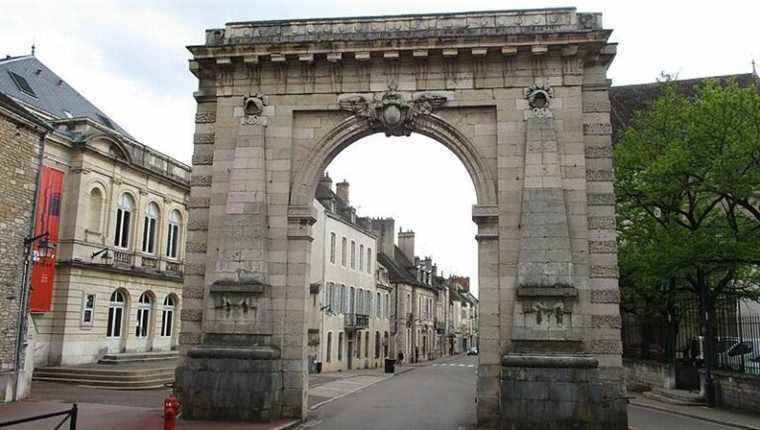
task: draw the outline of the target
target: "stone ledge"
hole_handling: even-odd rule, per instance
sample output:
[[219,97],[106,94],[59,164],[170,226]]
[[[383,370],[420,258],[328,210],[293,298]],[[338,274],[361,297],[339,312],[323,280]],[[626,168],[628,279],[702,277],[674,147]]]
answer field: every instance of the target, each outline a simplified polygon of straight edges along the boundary
[[187,352],[187,355],[192,358],[230,359],[241,359],[264,360],[275,360],[280,358],[280,351],[276,349],[269,347],[241,348],[216,348],[202,347],[197,349],[192,349]]
[[259,294],[265,293],[264,292],[266,284],[260,282],[255,280],[243,280],[239,281],[231,280],[221,280],[213,282],[209,288],[209,293],[236,293]]
[[541,286],[522,286],[517,289],[517,297],[578,297],[578,292],[576,288],[571,286],[547,286],[549,287]]
[[542,368],[559,368],[593,369],[598,367],[598,361],[596,358],[589,356],[550,355],[514,354],[507,354],[502,357],[502,366],[509,367]]

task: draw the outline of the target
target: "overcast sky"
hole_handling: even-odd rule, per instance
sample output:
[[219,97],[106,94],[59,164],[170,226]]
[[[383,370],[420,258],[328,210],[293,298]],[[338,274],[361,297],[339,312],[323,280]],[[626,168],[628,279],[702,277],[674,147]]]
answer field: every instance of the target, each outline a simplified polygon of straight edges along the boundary
[[[225,22],[270,19],[574,6],[580,11],[603,13],[604,27],[613,29],[612,41],[619,43],[618,54],[608,74],[615,85],[650,82],[663,70],[686,78],[750,72],[752,59],[760,60],[760,1],[687,2],[683,1],[555,1],[419,0],[261,1],[205,1],[181,0],[155,2],[125,1],[58,1],[0,0],[0,55],[27,55],[34,40],[39,58],[138,139],[189,164],[192,152],[195,78],[186,70],[189,54],[184,46],[203,43],[204,29],[222,27]],[[395,216],[398,225],[416,230],[419,255],[433,254],[446,273],[476,274],[474,227],[470,221],[470,208],[475,199],[473,187],[462,164],[441,145],[419,136],[392,139],[376,136],[359,141],[341,154],[328,169],[335,180],[347,179],[352,185],[352,199],[362,215]]]

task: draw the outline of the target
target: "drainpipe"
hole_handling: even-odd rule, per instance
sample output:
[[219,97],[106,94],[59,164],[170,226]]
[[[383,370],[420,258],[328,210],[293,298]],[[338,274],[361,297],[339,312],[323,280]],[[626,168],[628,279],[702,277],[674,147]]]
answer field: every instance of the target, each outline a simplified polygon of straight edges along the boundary
[[[16,374],[14,391],[12,401],[19,400],[19,389],[21,374],[21,355],[24,347],[24,343],[27,327],[28,291],[27,285],[28,283],[31,265],[30,257],[33,243],[25,244],[24,251],[24,258],[22,276],[20,287],[19,309],[17,323],[16,353],[15,357],[14,370]],[[35,221],[38,209],[37,205],[38,197],[40,190],[40,183],[46,139],[50,129],[41,132],[39,140],[38,163],[38,171],[36,175],[32,215],[27,237],[31,238],[34,235]]]

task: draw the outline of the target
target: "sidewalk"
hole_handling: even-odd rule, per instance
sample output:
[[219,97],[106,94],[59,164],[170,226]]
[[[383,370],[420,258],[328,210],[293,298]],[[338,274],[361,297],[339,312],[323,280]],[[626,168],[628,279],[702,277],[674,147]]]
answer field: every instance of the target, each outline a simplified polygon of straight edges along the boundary
[[384,368],[364,369],[309,375],[309,392],[308,405],[310,410],[314,410],[333,401],[395,376],[406,372],[413,369],[409,366],[396,366],[394,374],[388,374],[384,373]]
[[[78,403],[77,430],[101,430],[105,429],[124,430],[136,430],[159,429],[163,427],[163,418],[160,408],[146,408],[88,403]],[[10,404],[0,405],[0,422],[25,418],[38,415],[66,410],[71,408],[71,403],[64,403],[52,401],[41,401],[25,400]],[[262,424],[201,422],[197,421],[187,422],[179,420],[176,429],[201,430],[279,430],[295,427],[300,421],[286,420]],[[13,426],[12,430],[31,430],[43,428],[53,428],[62,420],[61,416]],[[68,424],[64,424],[63,428],[68,428]]]
[[682,406],[665,403],[646,398],[637,393],[633,397],[629,399],[629,404],[632,405],[702,420],[736,428],[751,430],[760,430],[760,416],[742,412],[719,408],[708,408],[704,406]]

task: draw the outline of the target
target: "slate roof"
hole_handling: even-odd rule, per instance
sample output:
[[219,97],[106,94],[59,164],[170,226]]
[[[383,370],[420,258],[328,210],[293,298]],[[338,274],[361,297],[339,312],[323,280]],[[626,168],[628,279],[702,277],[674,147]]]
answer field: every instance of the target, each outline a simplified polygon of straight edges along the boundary
[[[54,118],[61,119],[72,117],[86,117],[100,124],[112,129],[125,136],[134,139],[110,117],[100,110],[34,56],[7,57],[0,60],[0,92],[22,103],[30,106]],[[9,72],[22,77],[33,91],[33,96],[22,90]]]
[[[609,94],[611,105],[611,119],[613,135],[613,142],[617,141],[621,131],[630,125],[634,112],[648,107],[655,99],[661,95],[662,82],[610,87]],[[742,87],[748,87],[755,86],[760,92],[760,79],[753,73],[721,76],[673,81],[679,91],[689,97],[695,95],[697,85],[708,80],[714,80],[723,85],[733,78]]]
[[378,259],[383,266],[385,266],[389,273],[389,279],[393,282],[400,282],[410,285],[421,286],[425,286],[417,280],[417,278],[415,274],[408,269],[415,266],[410,262],[399,248],[394,245],[394,256],[389,256],[382,252],[377,254]]

